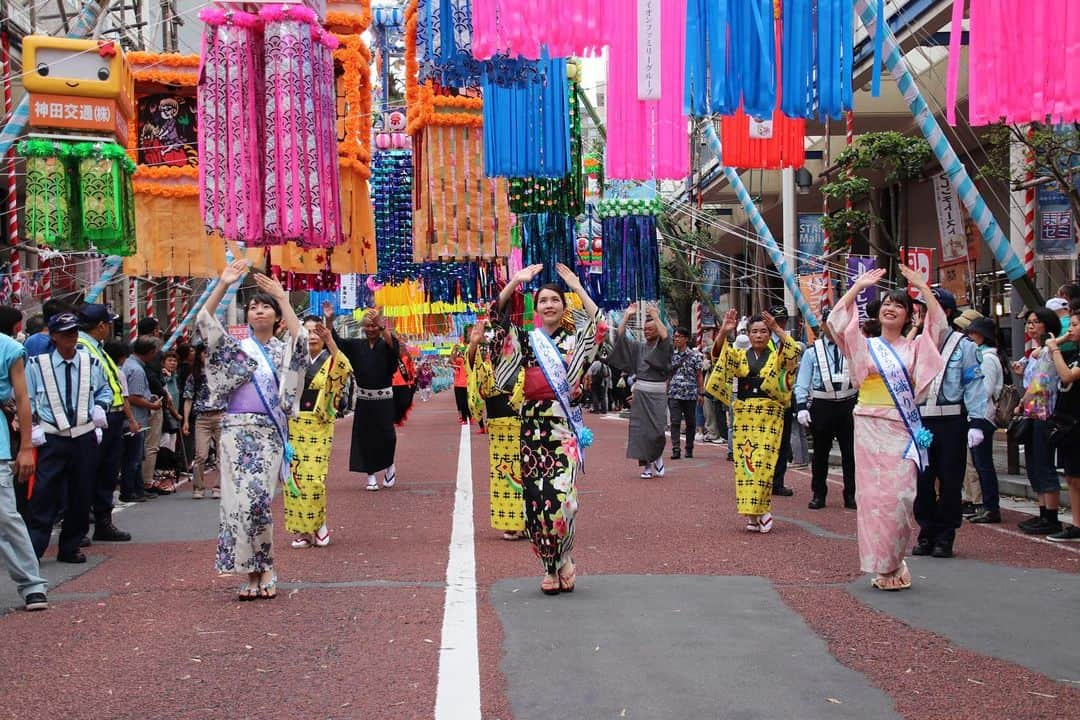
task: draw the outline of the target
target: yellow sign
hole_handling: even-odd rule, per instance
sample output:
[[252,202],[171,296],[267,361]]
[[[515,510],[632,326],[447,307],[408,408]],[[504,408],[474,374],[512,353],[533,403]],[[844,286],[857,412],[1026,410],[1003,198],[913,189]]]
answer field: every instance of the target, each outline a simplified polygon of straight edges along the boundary
[[129,65],[119,44],[111,41],[83,40],[34,35],[23,38],[22,55],[24,71],[23,82],[26,91],[33,93],[116,100],[123,118],[133,118],[133,83]]

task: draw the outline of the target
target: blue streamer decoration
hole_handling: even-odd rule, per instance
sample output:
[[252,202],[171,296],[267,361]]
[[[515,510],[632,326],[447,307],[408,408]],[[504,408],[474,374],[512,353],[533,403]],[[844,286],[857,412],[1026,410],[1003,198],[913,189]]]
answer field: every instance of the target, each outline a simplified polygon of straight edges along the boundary
[[482,86],[483,97],[484,167],[488,177],[528,177],[561,178],[569,172],[571,154],[569,88],[565,58],[552,59],[545,57],[540,60],[525,63],[517,75],[492,68],[485,71]]
[[376,237],[377,281],[385,283],[396,283],[416,275],[416,269],[413,260],[412,219],[412,181],[413,175],[412,154],[410,150],[396,149],[392,150],[376,150],[372,155],[371,191],[373,203]]
[[613,310],[625,308],[630,302],[639,300],[652,301],[659,300],[659,256],[655,215],[606,216],[602,221],[603,245],[603,263],[606,286],[601,305],[604,309]]
[[555,267],[558,262],[575,269],[577,262],[575,244],[575,229],[573,219],[566,215],[555,213],[531,213],[517,216],[521,239],[523,266],[542,263],[544,267],[527,289],[534,290],[543,284],[560,282]]
[[877,21],[879,25],[878,30],[874,36],[874,49],[872,75],[871,93],[872,97],[880,97],[880,92],[881,74],[883,55],[883,43],[887,25],[885,14],[884,0],[877,0]]

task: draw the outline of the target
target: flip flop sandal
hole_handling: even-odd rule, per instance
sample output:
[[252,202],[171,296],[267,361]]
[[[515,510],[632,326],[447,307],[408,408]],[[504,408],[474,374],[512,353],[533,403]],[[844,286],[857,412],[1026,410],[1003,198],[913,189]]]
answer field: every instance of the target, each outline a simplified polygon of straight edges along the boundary
[[558,576],[552,577],[545,576],[542,581],[541,586],[542,592],[547,595],[558,595],[560,592],[560,581]]
[[645,470],[640,473],[640,477],[644,479],[650,479],[654,477],[652,470]]
[[277,586],[276,588],[277,579],[274,575],[269,582],[264,584],[260,583],[258,587],[258,591],[257,598],[261,600],[271,600],[277,597]]
[[330,543],[330,534],[328,529],[324,524],[316,533],[314,537],[315,545],[319,547],[327,547]]
[[312,547],[313,543],[306,537],[298,537],[291,542],[291,547],[295,549],[303,549]]
[[258,588],[245,584],[238,589],[237,599],[242,602],[249,601],[253,601],[257,598],[259,590]]
[[576,566],[575,564],[567,575],[563,575],[561,571],[558,576],[560,591],[566,593],[574,592],[576,580]]
[[773,518],[770,513],[766,513],[765,515],[761,517],[759,524],[759,531],[764,534],[770,532],[773,526]]
[[755,521],[751,521],[753,522],[748,522],[745,529],[749,532],[759,533],[761,532],[759,523]]

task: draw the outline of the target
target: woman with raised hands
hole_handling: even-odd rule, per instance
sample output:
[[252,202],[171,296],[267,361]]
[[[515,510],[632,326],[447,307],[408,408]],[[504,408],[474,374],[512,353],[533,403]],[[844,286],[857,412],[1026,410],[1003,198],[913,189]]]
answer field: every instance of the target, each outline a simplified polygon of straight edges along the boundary
[[496,329],[491,355],[495,374],[495,384],[507,392],[512,392],[520,371],[524,369],[524,397],[521,407],[521,481],[524,499],[525,530],[545,570],[540,590],[550,595],[574,591],[577,570],[571,556],[574,543],[574,523],[577,506],[576,480],[584,464],[584,448],[591,444],[592,432],[583,425],[581,407],[583,374],[597,354],[606,333],[599,308],[587,294],[576,274],[562,263],[555,266],[562,282],[580,298],[585,315],[576,325],[567,308],[565,293],[558,284],[543,284],[536,292],[534,306],[541,325],[530,332],[511,323],[504,309],[520,285],[531,282],[544,266],[539,264],[526,267],[513,276],[499,296],[492,314]]
[[928,462],[927,451],[933,436],[922,424],[918,406],[924,399],[934,378],[945,366],[938,350],[939,338],[947,329],[946,316],[920,273],[901,265],[901,272],[911,287],[920,292],[927,306],[921,333],[908,337],[914,318],[912,299],[906,288],[889,291],[881,298],[877,315],[861,328],[855,299],[864,290],[878,284],[886,272],[878,268],[860,275],[829,315],[828,324],[837,344],[849,360],[853,383],[860,389],[854,413],[856,466],[857,534],[861,570],[873,574],[872,587],[890,592],[911,587],[911,575],[904,560],[909,544],[918,471]]

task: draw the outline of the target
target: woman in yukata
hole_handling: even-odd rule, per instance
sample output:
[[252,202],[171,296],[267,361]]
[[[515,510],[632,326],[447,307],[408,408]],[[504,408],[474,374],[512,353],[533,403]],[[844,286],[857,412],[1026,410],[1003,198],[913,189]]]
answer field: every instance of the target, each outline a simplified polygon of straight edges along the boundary
[[872,585],[877,589],[895,591],[911,587],[911,575],[904,560],[914,522],[912,513],[918,469],[924,466],[932,436],[923,426],[918,408],[934,378],[945,366],[938,350],[939,339],[947,329],[946,316],[920,273],[901,265],[900,270],[910,286],[921,293],[927,308],[922,331],[912,339],[906,337],[913,319],[912,300],[906,288],[885,293],[876,315],[861,328],[855,298],[865,289],[875,286],[886,273],[882,269],[872,270],[856,278],[848,291],[831,312],[827,322],[841,350],[850,361],[853,382],[859,387],[858,402],[854,411],[856,467],[857,537],[861,570],[873,574]]
[[[197,318],[198,330],[206,345],[206,382],[212,405],[225,407],[218,453],[221,489],[220,520],[216,566],[219,573],[245,573],[248,581],[239,589],[238,600],[273,599],[278,592],[273,568],[271,504],[279,481],[295,496],[300,495],[289,473],[293,452],[288,440],[288,423],[309,357],[307,334],[289,303],[288,294],[277,280],[261,274],[254,275],[259,291],[250,298],[245,309],[250,335],[242,341],[231,336],[213,315],[228,288],[248,273],[247,261],[239,260],[228,265]],[[287,330],[284,343],[274,335],[280,324]]]
[[535,312],[540,318],[540,327],[529,331],[511,324],[504,309],[519,285],[530,282],[544,267],[537,263],[518,272],[502,290],[496,304],[497,325],[492,350],[496,385],[506,392],[512,392],[520,371],[524,369],[524,398],[521,408],[521,484],[523,489],[526,532],[545,570],[540,590],[550,595],[574,591],[577,570],[570,555],[574,544],[574,519],[578,504],[575,483],[583,464],[583,449],[591,443],[591,432],[583,424],[580,405],[583,375],[597,355],[606,332],[600,312],[574,272],[561,263],[556,266],[560,279],[581,299],[585,319],[576,330],[569,317],[563,290],[557,284],[545,284],[535,293]]

